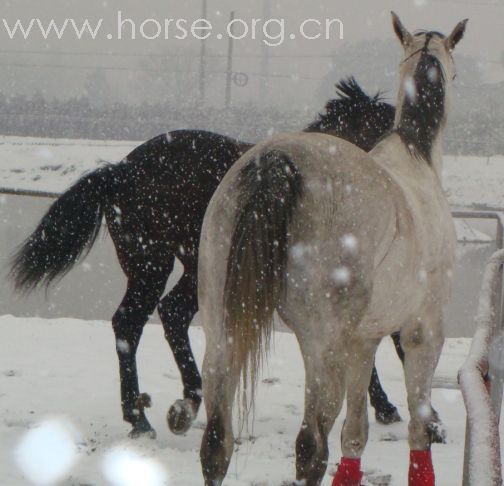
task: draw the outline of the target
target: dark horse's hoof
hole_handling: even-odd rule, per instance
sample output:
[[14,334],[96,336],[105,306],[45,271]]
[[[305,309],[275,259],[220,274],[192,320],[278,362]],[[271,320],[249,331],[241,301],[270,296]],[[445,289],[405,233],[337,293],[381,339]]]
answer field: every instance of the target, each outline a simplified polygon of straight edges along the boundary
[[402,421],[402,419],[398,412],[396,407],[392,406],[382,410],[376,410],[375,415],[376,420],[380,423],[386,425]]
[[157,435],[155,430],[152,428],[148,422],[140,422],[136,424],[128,435],[130,438],[135,439],[145,437],[152,439],[156,439]]
[[428,429],[430,437],[431,443],[435,443],[446,444],[447,433],[445,428],[436,411],[433,409],[433,416],[428,426]]
[[188,431],[196,417],[197,413],[197,407],[193,400],[189,399],[185,399],[183,400],[177,400],[170,408],[167,415],[167,419],[170,430],[177,435],[185,434]]
[[147,393],[143,393],[138,396],[136,403],[137,409],[136,414],[136,420],[132,420],[132,415],[129,415],[130,420],[127,420],[133,423],[133,427],[132,431],[128,435],[129,437],[134,439],[142,437],[147,437],[152,439],[156,439],[156,433],[154,429],[153,429],[145,416],[144,412],[145,408],[150,408],[152,404],[151,398]]

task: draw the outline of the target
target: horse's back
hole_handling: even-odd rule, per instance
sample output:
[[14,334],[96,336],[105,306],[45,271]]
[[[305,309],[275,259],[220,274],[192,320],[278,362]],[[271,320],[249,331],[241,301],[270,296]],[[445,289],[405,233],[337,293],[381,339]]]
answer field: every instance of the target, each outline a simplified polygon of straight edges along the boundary
[[117,250],[123,255],[122,260],[139,260],[138,264],[143,265],[145,259],[150,260],[160,251],[165,259],[165,252],[176,253],[181,259],[192,258],[196,253],[203,216],[209,200],[227,170],[248,146],[232,138],[214,133],[194,130],[179,130],[157,136],[137,147],[116,166],[114,182],[115,188],[107,213],[109,229]]
[[[215,133],[197,130],[178,130],[157,136],[134,149],[125,159],[123,172],[125,176],[124,185],[131,198],[132,190],[142,194],[147,188],[151,194],[167,199],[179,196],[179,204],[188,199],[205,197],[209,200],[215,189],[228,169],[249,146],[232,138]],[[131,187],[131,179],[135,179],[135,187]]]

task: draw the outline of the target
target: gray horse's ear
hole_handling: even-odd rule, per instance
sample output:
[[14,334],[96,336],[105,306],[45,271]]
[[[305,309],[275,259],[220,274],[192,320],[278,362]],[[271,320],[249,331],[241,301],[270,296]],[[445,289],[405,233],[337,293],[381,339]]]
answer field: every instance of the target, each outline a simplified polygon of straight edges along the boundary
[[409,32],[404,26],[397,15],[392,11],[391,13],[393,21],[394,30],[402,45],[406,47],[411,44],[413,40],[413,36]]
[[456,45],[463,37],[468,19],[465,19],[458,23],[452,32],[445,41],[445,44],[448,50],[451,51],[455,48]]

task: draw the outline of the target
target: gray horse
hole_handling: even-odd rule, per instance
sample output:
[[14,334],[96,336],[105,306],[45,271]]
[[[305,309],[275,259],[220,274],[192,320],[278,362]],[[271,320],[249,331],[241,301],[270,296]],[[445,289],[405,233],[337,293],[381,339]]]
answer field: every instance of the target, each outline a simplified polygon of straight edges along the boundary
[[306,376],[305,415],[296,443],[296,479],[308,486],[319,485],[326,470],[329,452],[327,438],[347,394],[347,413],[341,436],[342,457],[332,486],[359,486],[361,478],[360,459],[367,441],[368,426],[366,393],[378,344],[383,337],[400,330],[405,357],[404,367],[409,409],[410,486],[434,486],[434,474],[430,452],[431,382],[443,345],[442,312],[449,295],[456,240],[450,210],[441,186],[442,138],[452,80],[455,74],[451,52],[463,35],[467,21],[460,22],[448,37],[436,32],[409,33],[393,13],[393,27],[405,51],[400,67],[400,81],[394,130],[368,154],[348,142],[322,134],[293,133],[281,135],[260,144],[242,156],[228,172],[213,197],[204,218],[199,259],[199,303],[207,344],[203,368],[204,397],[208,420],[200,454],[206,486],[222,485],[233,451],[232,411],[235,395],[240,392],[239,408],[242,426],[253,403],[259,369],[271,337],[274,310],[297,336],[304,361]]

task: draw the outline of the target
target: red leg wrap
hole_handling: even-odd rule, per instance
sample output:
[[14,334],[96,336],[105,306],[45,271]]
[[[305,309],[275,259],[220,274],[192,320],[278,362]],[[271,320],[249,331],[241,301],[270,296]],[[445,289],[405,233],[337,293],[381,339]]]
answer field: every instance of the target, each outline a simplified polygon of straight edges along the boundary
[[409,480],[409,486],[435,486],[435,478],[432,460],[431,451],[419,451],[411,450],[410,453]]
[[362,477],[362,473],[360,470],[360,458],[356,459],[342,457],[335,476],[332,483],[332,486],[360,486]]

